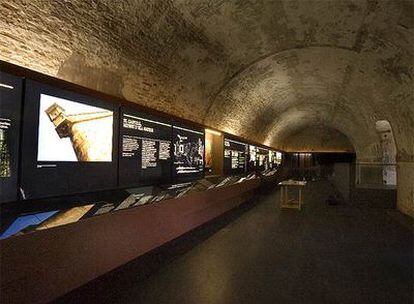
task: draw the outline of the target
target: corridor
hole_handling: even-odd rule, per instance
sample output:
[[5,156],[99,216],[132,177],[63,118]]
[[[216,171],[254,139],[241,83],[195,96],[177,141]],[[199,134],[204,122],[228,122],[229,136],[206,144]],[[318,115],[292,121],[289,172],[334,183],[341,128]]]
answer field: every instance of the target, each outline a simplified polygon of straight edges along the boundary
[[104,286],[96,285],[87,292],[76,291],[57,301],[67,303],[90,301],[102,303],[167,303],[194,304],[288,303],[412,303],[413,299],[413,235],[411,230],[397,222],[384,209],[360,209],[343,205],[331,206],[324,201],[334,191],[328,182],[312,182],[306,187],[303,211],[279,210],[278,191],[260,196],[258,203],[201,243],[145,277],[127,282],[122,273]]

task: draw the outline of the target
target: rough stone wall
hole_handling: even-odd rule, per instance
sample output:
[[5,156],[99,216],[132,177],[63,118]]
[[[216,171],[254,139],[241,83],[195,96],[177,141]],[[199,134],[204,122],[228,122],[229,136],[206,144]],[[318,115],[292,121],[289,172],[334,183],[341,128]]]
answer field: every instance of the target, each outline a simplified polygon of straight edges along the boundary
[[[414,10],[412,1],[400,0],[271,1],[171,0],[127,0],[123,1],[99,0],[45,1],[41,0],[5,0],[0,3],[0,59],[14,63],[98,90],[199,122],[279,148],[288,136],[302,129],[314,126],[324,126],[338,130],[349,138],[357,154],[358,161],[376,162],[381,160],[381,145],[375,133],[375,121],[385,119],[391,123],[398,151],[397,162],[413,164],[414,160],[414,100],[412,92],[413,80]],[[399,177],[399,187],[406,181]],[[407,188],[414,187],[407,181]]]
[[350,199],[350,186],[351,182],[350,165],[349,163],[335,163],[334,166],[334,175],[332,179],[332,181],[334,184],[336,189],[340,192],[342,196],[345,201],[349,201]]
[[397,166],[397,208],[404,213],[414,218],[414,162],[399,162]]
[[209,39],[189,21],[185,20],[180,12],[173,5],[171,1],[158,0],[142,1],[82,0],[62,1],[24,0],[7,0],[0,3],[0,59],[14,63],[91,88],[127,98],[132,101],[162,110],[176,115],[200,121],[204,113],[203,102],[200,89],[193,86],[204,86],[202,82],[195,75],[208,74],[208,69],[218,66],[226,66],[221,55],[222,47]]
[[[337,128],[350,138],[357,137],[355,129],[371,129],[375,119],[389,119],[398,138],[401,158],[413,160],[414,150],[406,135],[412,134],[414,106],[411,89],[412,81],[413,5],[408,1],[259,1],[255,2],[191,0],[171,1],[145,1],[75,0],[71,1],[7,0],[0,3],[0,58],[95,89],[125,97],[130,100],[201,122],[219,126],[224,130],[277,146],[279,139],[274,137],[274,129],[280,128],[284,112],[296,106],[314,105],[309,114],[306,124],[311,124],[316,120]],[[370,139],[371,148],[356,148],[362,158],[371,159],[376,158],[377,143]],[[298,123],[292,120],[282,128],[289,128]],[[349,121],[356,121],[354,129]],[[346,118],[341,112],[349,112]],[[315,104],[324,106],[318,109]]]
[[[228,83],[217,96],[210,110],[207,121],[231,132],[248,136],[253,132],[262,141],[270,145],[279,146],[289,134],[309,126],[323,125],[337,129],[348,137],[354,146],[360,161],[382,161],[381,144],[375,128],[376,120],[387,118],[393,127],[398,129],[399,145],[401,155],[410,158],[412,147],[412,139],[409,134],[414,130],[412,122],[413,118],[409,103],[412,96],[410,88],[411,81],[407,81],[401,85],[398,81],[378,72],[381,68],[377,55],[360,54],[350,50],[324,47],[310,47],[303,49],[295,49],[282,52],[263,59],[244,70]],[[404,89],[408,99],[406,104],[392,102],[391,92]]]
[[308,127],[286,137],[284,141],[280,143],[280,147],[285,151],[290,152],[346,152],[353,153],[354,149],[352,144],[347,137],[335,129],[331,129],[321,126]]

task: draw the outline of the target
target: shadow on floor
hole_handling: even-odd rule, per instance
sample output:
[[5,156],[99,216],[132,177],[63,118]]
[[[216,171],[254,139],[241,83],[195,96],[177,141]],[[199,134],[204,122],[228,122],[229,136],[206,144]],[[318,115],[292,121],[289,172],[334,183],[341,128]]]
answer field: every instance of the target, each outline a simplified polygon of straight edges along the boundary
[[257,201],[243,206],[182,238],[114,271],[59,299],[57,303],[133,303],[204,304],[309,303],[337,303],[341,304],[370,303],[413,303],[413,235],[411,231],[390,217],[386,210],[354,208],[346,205],[328,205],[325,200],[335,191],[328,182],[309,183],[305,191],[305,204],[302,211],[279,209],[279,196],[277,191],[261,196]]
[[55,301],[55,303],[112,303],[111,297],[114,291],[121,290],[139,284],[173,261],[201,243],[223,228],[246,212],[255,207],[260,201],[260,193],[253,198],[240,206],[231,210],[211,221],[170,242],[112,271],[65,295]]

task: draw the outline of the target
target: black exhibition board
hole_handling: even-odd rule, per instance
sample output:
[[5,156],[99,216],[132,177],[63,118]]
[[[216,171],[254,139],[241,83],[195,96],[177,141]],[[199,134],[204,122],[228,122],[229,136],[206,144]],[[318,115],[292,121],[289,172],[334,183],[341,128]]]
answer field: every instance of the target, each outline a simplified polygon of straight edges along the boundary
[[22,133],[21,192],[23,199],[40,198],[109,189],[117,187],[118,148],[118,129],[119,107],[117,103],[103,101],[96,98],[51,86],[30,80],[26,80],[23,117],[24,121]]
[[23,79],[0,71],[0,203],[14,201],[18,199],[18,174],[20,130],[21,118],[21,109],[22,91]]
[[172,142],[173,146],[173,155],[174,153],[173,164],[172,177],[174,181],[185,181],[198,179],[204,177],[205,142],[205,136],[204,129],[178,123],[179,122],[173,122]]
[[271,152],[270,166],[271,168],[275,168],[279,167],[282,161],[282,153],[278,151],[271,151],[270,154]]
[[165,183],[169,182],[171,178],[172,152],[172,144],[171,140],[172,134],[172,125],[171,120],[159,117],[132,109],[125,107],[121,107],[120,117],[119,160],[119,184],[121,187]]
[[248,149],[248,144],[247,144],[226,136],[224,139],[224,175],[232,175],[243,174],[246,172]]
[[254,171],[257,169],[258,163],[257,150],[258,148],[254,145],[249,145],[248,150],[248,162],[247,171],[250,172]]
[[265,148],[259,147],[257,147],[256,159],[257,161],[257,170],[262,171],[262,170],[266,170],[270,168],[269,157],[269,150]]
[[265,148],[260,147],[253,145],[249,145],[249,155],[248,170],[249,172],[254,171],[261,171],[266,170],[270,168],[269,155],[269,150]]

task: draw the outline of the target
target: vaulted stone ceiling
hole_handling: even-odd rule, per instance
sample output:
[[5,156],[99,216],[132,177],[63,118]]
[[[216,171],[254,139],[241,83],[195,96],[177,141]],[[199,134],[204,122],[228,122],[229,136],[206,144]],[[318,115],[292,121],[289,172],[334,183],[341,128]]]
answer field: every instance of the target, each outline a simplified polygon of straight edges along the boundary
[[351,153],[355,152],[353,145],[345,135],[334,129],[323,126],[311,126],[292,133],[285,137],[284,141],[279,143],[281,148],[288,152],[347,152]]
[[276,147],[286,147],[286,138],[307,128],[330,128],[347,136],[354,147],[360,160],[376,161],[381,157],[379,139],[375,131],[375,121],[389,120],[393,128],[400,160],[412,161],[414,157],[414,102],[412,93],[414,29],[412,1],[380,0],[264,1],[236,1],[212,0],[142,1],[80,0],[66,1],[14,0],[1,2],[0,35],[0,58],[24,66],[190,119]]

